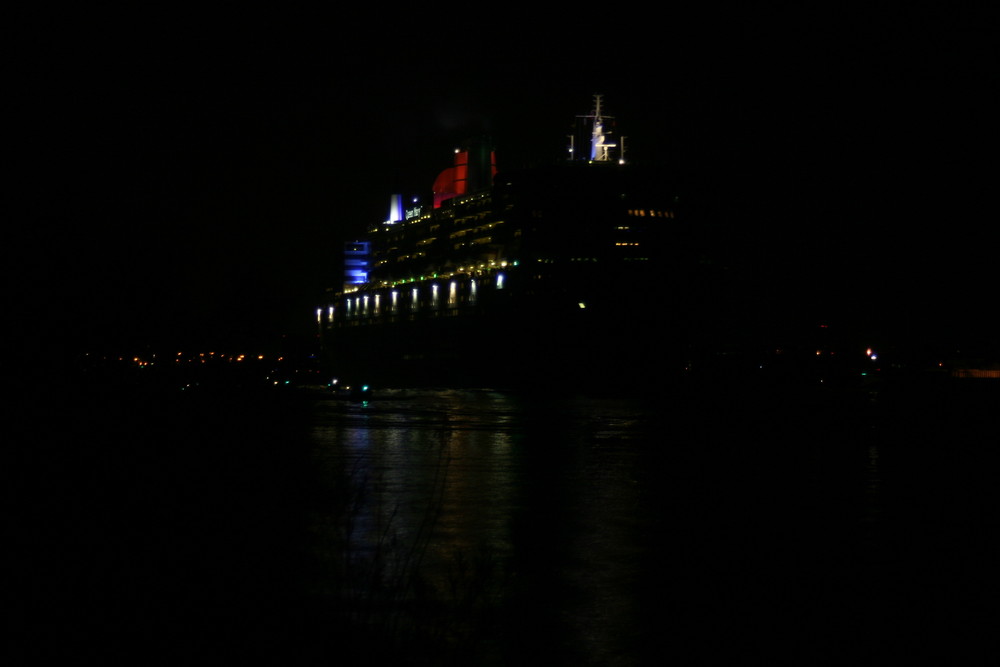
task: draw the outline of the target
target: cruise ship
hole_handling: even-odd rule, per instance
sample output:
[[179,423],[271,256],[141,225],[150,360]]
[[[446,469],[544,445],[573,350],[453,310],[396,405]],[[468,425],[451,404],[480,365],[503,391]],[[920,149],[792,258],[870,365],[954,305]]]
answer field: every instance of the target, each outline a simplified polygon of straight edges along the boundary
[[555,165],[499,172],[491,140],[479,137],[456,149],[425,199],[390,195],[387,219],[371,226],[363,237],[344,244],[344,286],[331,290],[316,312],[326,373],[342,381],[387,386],[547,387],[593,385],[650,385],[690,363],[692,339],[705,337],[692,327],[706,281],[705,263],[697,252],[699,232],[675,180],[663,169],[630,165],[599,94],[589,114],[578,116],[566,159]]

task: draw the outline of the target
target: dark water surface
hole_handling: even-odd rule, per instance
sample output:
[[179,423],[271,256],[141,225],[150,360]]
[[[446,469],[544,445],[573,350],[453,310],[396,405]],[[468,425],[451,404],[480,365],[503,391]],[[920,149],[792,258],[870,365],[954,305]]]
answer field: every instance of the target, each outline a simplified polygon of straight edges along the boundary
[[259,659],[272,664],[565,664],[569,665],[714,664],[993,664],[1000,618],[997,391],[963,384],[867,393],[683,387],[655,398],[594,398],[566,391],[532,396],[484,390],[386,392],[367,403],[344,401],[313,389],[220,388],[187,395],[166,387],[96,384],[34,402],[27,414],[29,450],[12,465],[16,521],[17,632],[28,656],[137,664]]

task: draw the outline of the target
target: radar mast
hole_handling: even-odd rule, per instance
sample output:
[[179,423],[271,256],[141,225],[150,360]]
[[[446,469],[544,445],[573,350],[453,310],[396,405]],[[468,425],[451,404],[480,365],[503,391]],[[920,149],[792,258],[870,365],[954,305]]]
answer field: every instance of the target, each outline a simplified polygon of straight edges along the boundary
[[593,116],[593,122],[591,146],[591,160],[598,162],[605,162],[610,160],[609,149],[618,145],[616,144],[607,142],[607,138],[604,132],[603,116],[601,110],[602,95],[595,95],[595,110]]
[[[605,120],[613,120],[612,116],[605,116],[602,110],[603,95],[597,93],[594,97],[594,110],[588,115],[578,117],[590,120],[591,129],[589,162],[611,162],[612,158],[610,149],[617,148],[618,144],[610,142],[608,136],[605,132]],[[570,136],[571,143],[569,149],[570,159],[574,159],[574,137]],[[623,146],[619,153],[623,156]],[[623,159],[619,159],[620,164]]]

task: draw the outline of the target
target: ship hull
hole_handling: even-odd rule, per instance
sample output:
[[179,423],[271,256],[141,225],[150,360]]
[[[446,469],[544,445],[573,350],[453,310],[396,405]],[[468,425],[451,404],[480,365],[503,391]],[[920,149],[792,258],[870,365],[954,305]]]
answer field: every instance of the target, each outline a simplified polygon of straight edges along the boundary
[[672,318],[653,305],[653,298],[629,298],[609,293],[537,294],[483,290],[476,305],[392,317],[374,318],[327,329],[322,337],[324,365],[329,376],[353,383],[363,382],[381,386],[438,386],[534,389],[558,388],[600,390],[621,389],[654,390],[683,372],[689,361],[690,344],[687,320],[675,310]]

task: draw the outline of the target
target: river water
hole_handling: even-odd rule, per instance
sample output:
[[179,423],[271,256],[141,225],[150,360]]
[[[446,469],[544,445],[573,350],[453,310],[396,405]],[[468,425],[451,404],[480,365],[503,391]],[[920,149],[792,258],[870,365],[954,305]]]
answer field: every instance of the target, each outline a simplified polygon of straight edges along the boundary
[[243,390],[188,396],[133,390],[92,391],[83,402],[46,405],[52,415],[34,414],[39,447],[27,461],[35,472],[15,486],[25,507],[23,637],[38,659],[71,656],[144,664],[257,658],[284,664],[585,664],[901,664],[916,659],[967,665],[995,658],[1000,555],[996,392],[950,386],[931,391],[849,392],[678,391],[655,397],[593,397],[567,390],[529,395],[483,390],[384,391],[368,402],[346,401],[312,387],[273,393]]

